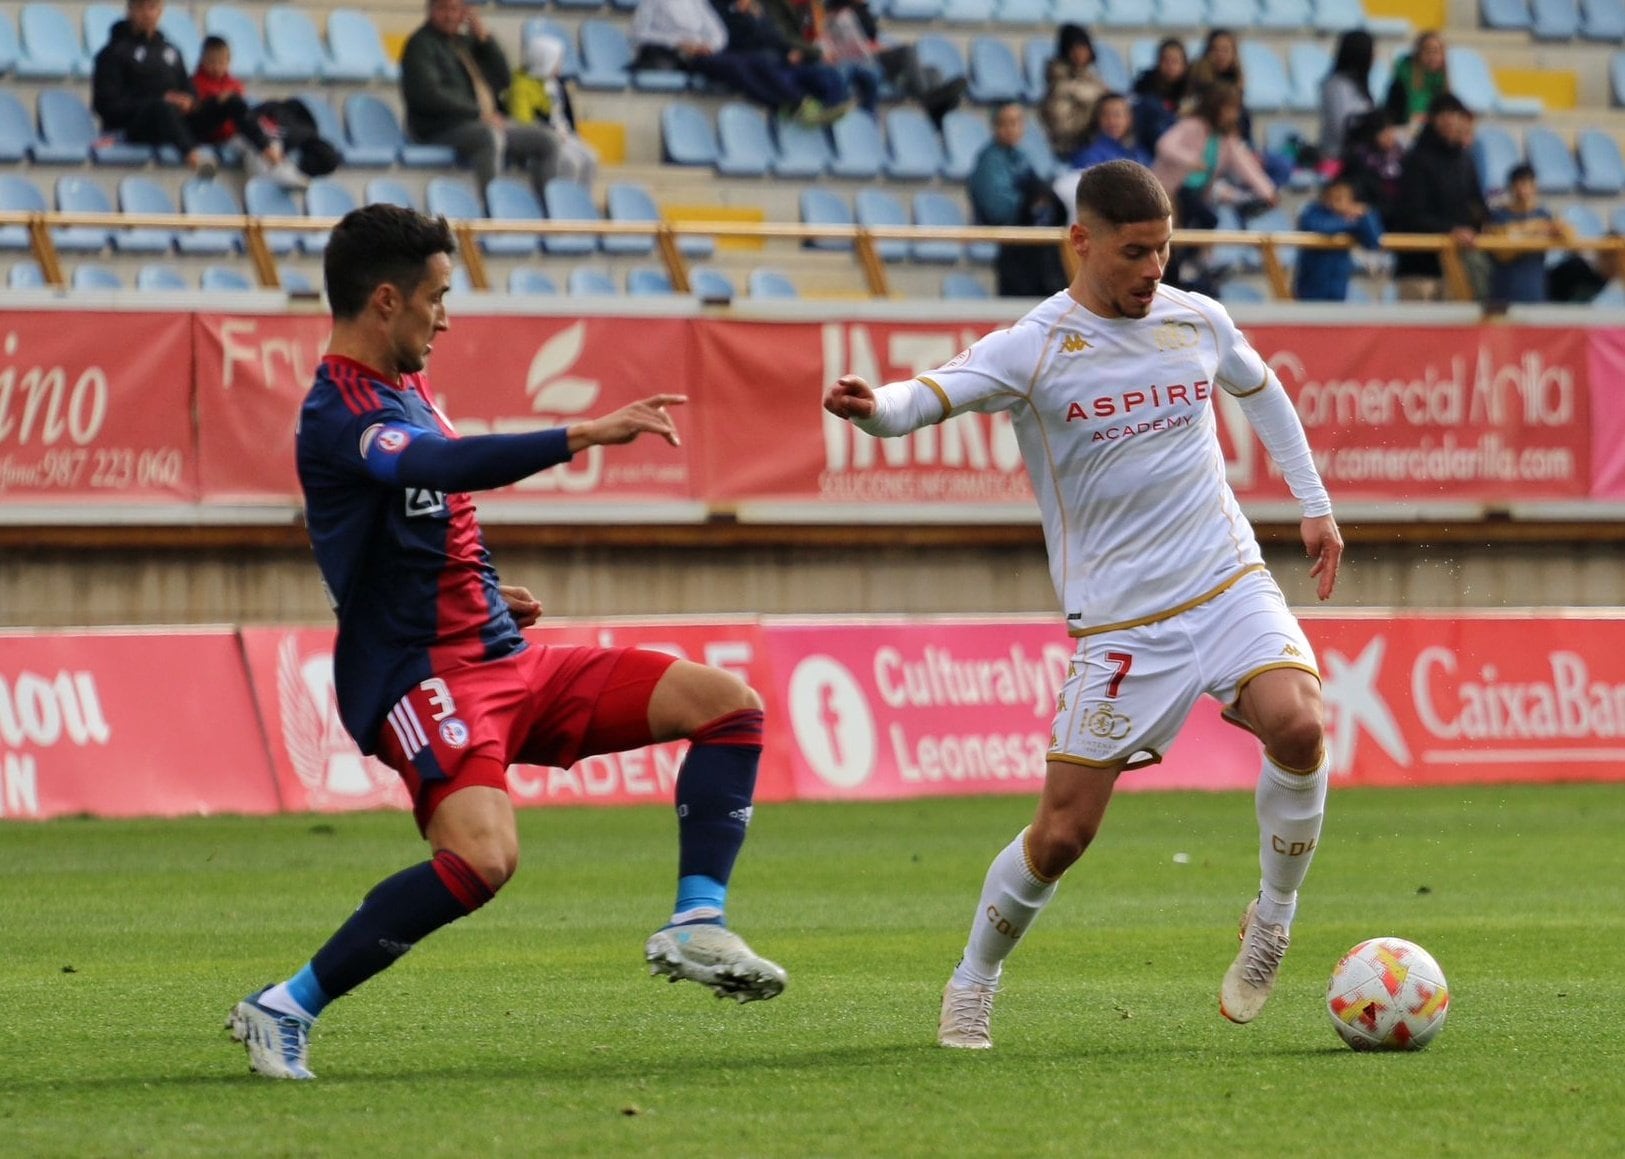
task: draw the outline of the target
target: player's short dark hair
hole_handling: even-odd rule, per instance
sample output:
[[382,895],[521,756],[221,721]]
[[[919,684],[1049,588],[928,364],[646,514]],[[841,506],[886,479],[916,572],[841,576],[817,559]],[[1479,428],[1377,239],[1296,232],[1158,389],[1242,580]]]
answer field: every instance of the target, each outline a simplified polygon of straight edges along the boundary
[[1511,167],[1508,171],[1505,182],[1508,186],[1521,180],[1534,180],[1536,176],[1533,166],[1526,162],[1522,162]]
[[339,319],[353,319],[362,312],[376,287],[388,283],[409,296],[425,276],[427,262],[434,254],[455,254],[457,244],[444,217],[429,217],[410,209],[376,203],[347,213],[333,230],[324,253],[324,278],[332,315]]
[[222,49],[229,50],[230,46],[226,39],[218,35],[208,35],[201,41],[201,54]]
[[1080,220],[1089,215],[1115,226],[1166,219],[1172,215],[1173,209],[1166,190],[1149,168],[1130,160],[1114,160],[1089,167],[1082,172],[1076,192],[1076,208]]
[[1449,91],[1444,91],[1435,96],[1430,102],[1426,110],[1426,115],[1430,120],[1442,114],[1458,113],[1474,119],[1475,114],[1457,95]]

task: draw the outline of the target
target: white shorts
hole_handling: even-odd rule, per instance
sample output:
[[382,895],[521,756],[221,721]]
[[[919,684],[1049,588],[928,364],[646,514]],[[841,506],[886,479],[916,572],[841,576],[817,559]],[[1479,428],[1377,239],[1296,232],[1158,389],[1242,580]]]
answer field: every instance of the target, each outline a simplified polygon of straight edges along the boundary
[[1314,652],[1273,578],[1263,570],[1245,576],[1212,600],[1163,620],[1081,638],[1059,698],[1048,759],[1094,767],[1111,767],[1123,762],[1129,768],[1160,762],[1202,693],[1214,696],[1229,710],[1248,681],[1266,671],[1281,668],[1300,669],[1320,678]]

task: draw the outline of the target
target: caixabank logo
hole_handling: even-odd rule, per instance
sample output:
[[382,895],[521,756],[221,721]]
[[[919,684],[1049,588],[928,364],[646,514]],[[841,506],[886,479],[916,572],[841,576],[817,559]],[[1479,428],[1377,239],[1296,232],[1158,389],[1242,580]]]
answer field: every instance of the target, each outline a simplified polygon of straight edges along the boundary
[[318,811],[360,809],[406,805],[406,794],[396,773],[377,759],[364,756],[344,728],[339,715],[333,675],[333,659],[330,649],[302,650],[297,637],[290,633],[278,644],[277,687],[281,739],[288,762],[306,794],[308,808]]

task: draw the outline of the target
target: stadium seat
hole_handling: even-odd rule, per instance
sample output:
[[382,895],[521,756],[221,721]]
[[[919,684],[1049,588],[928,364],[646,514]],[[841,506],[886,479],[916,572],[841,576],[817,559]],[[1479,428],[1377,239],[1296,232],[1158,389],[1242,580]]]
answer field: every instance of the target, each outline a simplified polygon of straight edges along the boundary
[[[1291,120],[1278,119],[1265,122],[1265,149],[1284,157],[1293,157],[1301,140],[1301,131],[1298,125]],[[1295,190],[1307,190],[1316,187],[1317,179],[1314,171],[1295,164],[1287,183],[1287,188]]]
[[346,151],[350,143],[339,115],[324,95],[319,92],[307,91],[298,93],[296,97],[310,113],[315,123],[318,135],[331,143],[342,152]]
[[604,0],[553,0],[555,6],[563,9],[586,10],[594,10],[603,6]]
[[1025,78],[1024,101],[1029,104],[1035,104],[1043,99],[1046,89],[1046,68],[1054,50],[1054,37],[1032,37],[1023,42],[1022,49],[1023,70]]
[[717,163],[718,147],[716,135],[706,114],[696,106],[683,101],[674,101],[665,105],[661,111],[661,132],[663,156],[666,161],[680,165],[713,166]]
[[[76,176],[58,177],[55,187],[57,209],[67,212],[102,213],[113,212],[112,204],[103,189],[90,178]],[[53,239],[58,249],[68,252],[98,252],[108,246],[111,232],[105,227],[73,226],[54,230]]]
[[1206,16],[1206,25],[1240,31],[1250,30],[1258,24],[1260,16],[1258,0],[1209,0],[1208,9]]
[[1453,91],[1477,114],[1496,113],[1508,116],[1538,115],[1544,106],[1539,99],[1504,96],[1499,93],[1495,80],[1484,57],[1478,50],[1457,45],[1447,48],[1447,65]]
[[749,298],[758,299],[794,299],[800,296],[793,282],[781,272],[766,268],[757,268],[750,271],[747,280],[747,290]]
[[1617,141],[1608,133],[1594,129],[1580,130],[1577,139],[1577,153],[1581,171],[1580,187],[1583,192],[1595,195],[1616,196],[1625,190],[1625,164]]
[[716,168],[719,173],[732,177],[759,177],[766,174],[773,160],[774,149],[768,130],[766,116],[760,108],[731,100],[718,109],[716,126],[718,146]]
[[838,177],[866,180],[878,176],[884,160],[884,152],[878,125],[871,114],[861,109],[854,109],[835,122],[831,129],[834,157],[830,167],[831,174]]
[[951,24],[978,24],[988,22],[994,18],[995,0],[944,0],[939,18],[941,22]]
[[1564,207],[1559,214],[1560,218],[1570,226],[1581,241],[1591,241],[1603,238],[1608,232],[1608,228],[1596,210],[1582,202],[1574,202]]
[[[868,228],[910,225],[907,211],[901,202],[888,191],[872,188],[864,188],[857,191],[854,198],[855,217],[858,224]],[[909,243],[900,239],[877,239],[874,244],[877,253],[884,262],[900,262],[909,258]]]
[[1580,27],[1580,34],[1585,40],[1618,44],[1625,36],[1625,0],[1581,0],[1582,21]]
[[[583,90],[620,91],[627,88],[632,79],[630,66],[633,56],[625,30],[618,24],[603,20],[584,20],[580,27],[581,70],[578,80]],[[686,87],[687,79],[683,73],[673,71],[669,73],[677,83],[668,84],[665,91],[679,91]]]
[[[553,178],[548,181],[544,189],[547,216],[550,220],[595,222],[603,219],[593,199],[590,190],[578,182],[564,178]],[[601,237],[596,233],[545,235],[541,242],[543,252],[552,255],[580,255],[592,253],[599,248]]]
[[369,14],[352,9],[338,8],[331,11],[328,18],[327,31],[333,78],[365,82],[373,80],[392,82],[399,80],[399,68],[387,55],[377,27]]
[[15,23],[10,11],[0,12],[0,76],[12,71],[21,55],[21,49]]
[[992,137],[987,118],[975,112],[957,109],[946,114],[942,122],[944,153],[943,178],[949,181],[962,182],[968,178],[982,149]]
[[1038,25],[1049,23],[1052,18],[1052,7],[1049,0],[994,0],[992,19],[1001,24]]
[[542,271],[531,267],[517,267],[509,272],[507,288],[509,293],[515,295],[538,295],[553,296],[559,294],[559,288],[550,276]]
[[[609,185],[606,194],[607,219],[611,221],[628,222],[658,222],[661,216],[646,186],[628,182],[617,182]],[[628,255],[647,255],[653,251],[655,240],[652,235],[605,234],[600,243],[604,253]],[[680,239],[680,248],[687,239]]]
[[730,303],[737,295],[733,280],[725,273],[713,267],[697,266],[690,270],[689,280],[691,293],[702,301],[710,303]]
[[944,276],[941,289],[941,296],[946,299],[969,300],[986,299],[993,296],[979,276],[966,272],[950,272]]
[[1365,28],[1375,36],[1397,36],[1410,37],[1414,31],[1409,21],[1398,18],[1373,18],[1365,10],[1363,0],[1313,0],[1314,6],[1313,26],[1318,33],[1336,33],[1355,28]]
[[612,296],[618,293],[614,280],[607,271],[586,267],[578,267],[570,272],[567,279],[567,291],[572,296]]
[[1528,0],[1480,0],[1480,15],[1482,23],[1486,28],[1497,30],[1520,31],[1527,30],[1530,26],[1531,19]]
[[[245,210],[248,214],[258,217],[292,217],[301,216],[298,206],[291,193],[268,176],[251,176],[245,184],[244,193]],[[299,248],[300,235],[294,231],[272,230],[265,233],[265,241],[271,253],[279,257],[289,255]]]
[[971,41],[969,53],[969,78],[968,95],[972,101],[982,104],[993,104],[1022,100],[1025,94],[1025,82],[1014,54],[1003,40],[992,36],[978,36]]
[[1610,58],[1609,66],[1610,88],[1615,106],[1625,105],[1625,52],[1615,52]]
[[917,107],[901,104],[888,110],[885,115],[888,154],[885,164],[887,177],[900,180],[931,180],[941,173],[945,161],[940,138],[929,118]]
[[191,288],[182,272],[176,267],[164,264],[149,264],[141,266],[137,273],[135,283],[137,289],[143,291],[186,291]]
[[[488,212],[491,219],[535,222],[543,220],[544,214],[531,183],[527,178],[497,177],[487,184],[485,196]],[[480,248],[485,254],[529,257],[537,252],[540,238],[534,233],[516,233],[512,234],[480,234]]]
[[148,146],[119,143],[97,144],[100,133],[87,106],[77,92],[64,89],[42,91],[38,98],[40,141],[32,153],[36,162],[48,164],[80,164],[89,156],[102,165],[137,166],[149,163],[154,155]]
[[810,179],[818,177],[827,170],[832,160],[832,152],[827,135],[822,127],[804,125],[792,120],[777,119],[773,126],[776,147],[771,169],[776,177],[791,179]]
[[[1288,58],[1291,87],[1289,103],[1292,110],[1305,112],[1318,111],[1320,103],[1320,85],[1331,70],[1332,60],[1330,48],[1312,41],[1298,41],[1290,46]],[[1380,103],[1384,95],[1373,87],[1372,97]]]
[[[1245,228],[1248,232],[1259,233],[1292,232],[1296,227],[1292,218],[1283,208],[1274,207],[1254,216],[1246,222]],[[1275,248],[1276,256],[1283,266],[1291,270],[1296,264],[1297,246],[1280,245]],[[1262,251],[1249,246],[1253,256],[1250,266],[1262,269]]]
[[[189,74],[195,73],[201,52],[202,34],[189,10],[179,4],[170,4],[165,6],[159,21],[159,28],[167,40],[178,49]],[[241,80],[243,74],[237,69],[236,53],[234,48],[232,71]],[[101,46],[87,43],[92,59]]]
[[[235,198],[226,186],[216,181],[189,180],[181,188],[181,208],[184,215],[195,216],[240,215],[242,211]],[[210,229],[184,231],[178,235],[177,244],[182,253],[219,255],[240,252],[244,247],[242,234],[238,231]]]
[[1538,190],[1544,194],[1572,194],[1579,182],[1579,169],[1568,146],[1553,130],[1534,125],[1525,134],[1524,146],[1529,164],[1534,168]]
[[26,159],[32,152],[37,142],[33,125],[26,109],[10,92],[0,91],[0,163],[17,163]]
[[125,18],[125,6],[107,3],[90,3],[82,9],[80,19],[85,49],[93,64],[95,55],[111,40],[111,29],[119,21]]
[[1507,129],[1495,124],[1481,123],[1476,126],[1471,152],[1478,169],[1480,184],[1486,196],[1504,189],[1508,170],[1522,160],[1522,149]]
[[316,296],[319,292],[319,288],[309,275],[299,269],[283,265],[277,268],[278,279],[281,289],[289,295]]
[[71,287],[75,290],[86,291],[120,291],[124,289],[123,279],[111,268],[103,265],[88,263],[81,263],[74,269],[71,279]]
[[19,40],[20,54],[14,67],[17,78],[39,80],[85,78],[91,74],[91,60],[81,42],[79,32],[64,10],[48,3],[31,3],[23,5],[19,19]]
[[[0,210],[21,212],[44,213],[48,207],[44,196],[29,178],[8,174],[0,174]],[[31,248],[27,226],[22,225],[0,226],[0,250],[27,250]]]
[[1535,39],[1549,41],[1566,41],[1574,39],[1579,33],[1580,19],[1578,0],[1530,0],[1530,31]]
[[449,177],[434,177],[427,182],[425,188],[425,212],[431,216],[444,216],[451,222],[480,220],[487,216],[479,194],[467,180]]
[[387,166],[397,160],[407,168],[446,169],[456,164],[456,151],[447,145],[408,143],[393,109],[378,97],[370,93],[353,93],[344,102],[346,127],[352,146],[345,150],[345,162],[358,165]]
[[1129,72],[1128,66],[1118,49],[1108,42],[1102,40],[1095,42],[1096,54],[1096,67],[1103,82],[1113,91],[1127,94],[1131,91],[1133,79]]
[[1239,42],[1239,56],[1246,80],[1246,101],[1251,110],[1265,112],[1280,112],[1291,106],[1292,88],[1286,68],[1277,52],[1262,40],[1244,39]]
[[247,275],[234,268],[210,265],[203,269],[200,278],[200,289],[206,293],[226,293],[251,291],[256,288]]
[[648,266],[642,266],[629,269],[626,278],[626,287],[628,295],[639,297],[673,295],[674,289],[670,278],[664,269]]
[[[120,181],[118,187],[118,204],[121,212],[134,215],[172,215],[177,211],[168,194],[156,183],[149,178],[132,175]],[[166,229],[147,227],[137,227],[114,233],[115,246],[123,250],[134,248],[134,252],[168,253],[174,248],[178,239],[176,233]]]
[[919,22],[937,20],[942,13],[944,0],[891,0],[886,14],[891,20]]
[[1154,24],[1160,29],[1173,29],[1206,28],[1208,23],[1206,0],[1156,0],[1156,17]]
[[1312,25],[1314,12],[1312,0],[1261,0],[1257,26],[1261,29],[1276,31],[1305,31]]
[[265,79],[286,82],[308,81],[313,79],[362,80],[367,78],[336,73],[312,19],[304,9],[290,5],[276,5],[264,9],[264,26],[267,55],[262,69]]
[[[320,218],[341,218],[357,207],[356,200],[347,188],[334,179],[325,177],[313,180],[305,192],[305,205],[307,215]],[[300,234],[300,246],[307,255],[320,255],[325,248],[329,236],[327,231],[318,232],[308,231]]]
[[[913,223],[920,226],[963,228],[967,222],[961,203],[945,193],[934,191],[916,192],[912,200]],[[964,257],[964,244],[958,241],[936,240],[924,240],[910,243],[912,261],[928,264],[955,264]]]
[[523,22],[519,43],[522,48],[537,36],[547,36],[556,40],[564,46],[564,54],[559,66],[559,75],[562,79],[574,80],[580,77],[581,64],[574,36],[560,24],[548,17],[530,17]]
[[1099,23],[1112,28],[1139,28],[1157,24],[1157,17],[1153,16],[1152,5],[1146,0],[1103,0]]
[[[801,220],[804,224],[850,226],[855,224],[851,208],[840,196],[826,189],[813,187],[801,190],[799,199]],[[845,251],[852,249],[852,242],[846,238],[816,238],[804,241],[804,248],[834,251]]]
[[943,82],[966,76],[966,64],[960,50],[953,41],[939,34],[930,33],[919,36],[915,42],[916,56],[922,68],[935,68],[940,74]]
[[1081,24],[1087,27],[1100,22],[1103,14],[1103,0],[1054,0],[1052,7],[1051,16],[1055,23],[1068,22]]
[[[48,289],[43,273],[38,263],[31,258],[13,264],[8,271],[7,280],[8,288],[14,290],[41,290]],[[1,242],[0,248],[7,248]],[[5,231],[0,230],[0,235]]]
[[224,38],[232,49],[232,73],[244,81],[259,79],[265,64],[266,52],[259,24],[245,11],[230,4],[214,4],[204,15],[204,33]]
[[365,186],[363,204],[390,204],[405,208],[417,210],[421,208],[417,200],[403,182],[392,178],[376,178],[368,181]]
[[1251,283],[1231,279],[1225,281],[1219,288],[1219,300],[1227,305],[1244,304],[1260,304],[1269,300],[1263,290]]
[[1035,173],[1044,181],[1051,181],[1058,167],[1058,163],[1035,110],[1027,109],[1026,126],[1023,137],[1018,146],[1027,156],[1034,168]]

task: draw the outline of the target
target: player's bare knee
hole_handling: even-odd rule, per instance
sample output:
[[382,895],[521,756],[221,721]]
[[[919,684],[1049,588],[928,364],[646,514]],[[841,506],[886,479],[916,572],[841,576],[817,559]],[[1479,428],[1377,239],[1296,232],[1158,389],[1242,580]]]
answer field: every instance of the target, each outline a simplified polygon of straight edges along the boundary
[[1028,831],[1027,852],[1033,868],[1039,875],[1050,880],[1058,878],[1080,858],[1096,835],[1093,827],[1065,822],[1050,822],[1036,821]]
[[1324,746],[1324,730],[1318,714],[1305,711],[1293,715],[1273,725],[1264,736],[1267,752],[1277,763],[1294,770],[1311,770],[1320,762]]
[[510,847],[501,843],[493,842],[481,845],[467,853],[460,855],[494,893],[502,888],[516,873],[519,861],[518,847]]

